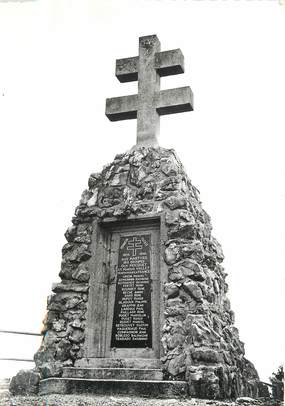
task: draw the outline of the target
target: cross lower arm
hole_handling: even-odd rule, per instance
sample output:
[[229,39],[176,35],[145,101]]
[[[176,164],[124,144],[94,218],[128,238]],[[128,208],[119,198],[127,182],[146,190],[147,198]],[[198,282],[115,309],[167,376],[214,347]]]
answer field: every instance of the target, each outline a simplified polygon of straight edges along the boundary
[[[155,95],[155,107],[159,115],[173,114],[193,110],[193,94],[189,86],[179,88],[164,90],[161,91]],[[129,95],[120,97],[110,98],[106,100],[106,109],[105,113],[110,121],[116,121],[137,118],[138,100],[138,95]]]
[[183,87],[171,89],[163,90],[158,93],[156,97],[156,109],[159,115],[163,115],[170,114],[179,113],[193,110],[193,94],[190,87],[189,86]]
[[122,120],[133,119],[137,118],[138,100],[138,95],[129,95],[125,96],[106,99],[106,108],[105,113],[107,117],[108,117],[110,121],[117,121]]

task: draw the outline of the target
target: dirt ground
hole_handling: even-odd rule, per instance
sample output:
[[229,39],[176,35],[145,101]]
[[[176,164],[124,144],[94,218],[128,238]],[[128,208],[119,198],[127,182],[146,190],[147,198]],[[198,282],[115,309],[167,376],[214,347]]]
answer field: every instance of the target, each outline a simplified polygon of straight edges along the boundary
[[128,397],[121,397],[85,395],[52,395],[40,397],[41,396],[10,396],[9,391],[0,391],[0,406],[205,406],[209,405],[214,406],[250,406],[254,405],[259,406],[278,406],[284,404],[270,401],[256,401],[246,398],[242,401],[234,402],[220,402],[212,400],[190,399],[185,400],[173,399],[151,399]]

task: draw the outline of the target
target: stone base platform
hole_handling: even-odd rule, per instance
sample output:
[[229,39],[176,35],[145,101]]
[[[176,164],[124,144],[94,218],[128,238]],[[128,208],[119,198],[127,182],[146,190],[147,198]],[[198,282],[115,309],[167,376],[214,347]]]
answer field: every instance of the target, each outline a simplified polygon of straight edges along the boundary
[[159,359],[128,358],[121,359],[109,358],[87,358],[76,361],[75,367],[64,368],[63,373],[61,378],[54,377],[41,380],[39,390],[41,395],[56,394],[79,394],[114,395],[122,395],[161,398],[178,398],[185,397],[188,393],[188,384],[184,381],[164,381],[161,367],[161,363]]
[[91,358],[84,358],[80,359],[75,362],[75,367],[78,368],[123,368],[144,369],[161,369],[161,363],[160,359],[146,358],[95,358],[89,357]]
[[109,395],[121,395],[136,396],[158,398],[181,398],[187,396],[187,383],[183,381],[169,381],[147,380],[137,380],[93,379],[71,378],[49,378],[40,381],[39,395],[58,394],[84,394]]
[[70,378],[93,379],[103,379],[128,380],[156,380],[160,381],[163,380],[163,372],[159,369],[144,369],[122,368],[64,368],[62,378]]

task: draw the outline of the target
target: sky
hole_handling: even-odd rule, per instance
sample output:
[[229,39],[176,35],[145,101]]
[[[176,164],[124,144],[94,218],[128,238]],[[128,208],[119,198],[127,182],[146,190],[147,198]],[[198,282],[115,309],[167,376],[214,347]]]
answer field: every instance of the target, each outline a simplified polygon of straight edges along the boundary
[[[246,357],[254,363],[262,380],[266,381],[284,360],[284,332],[283,313],[285,245],[285,195],[284,132],[285,56],[284,49],[285,27],[285,4],[281,0],[42,0],[16,2],[0,0],[0,102],[1,250],[0,329],[39,332],[46,309],[46,300],[53,282],[58,282],[64,235],[91,173],[99,171],[119,153],[125,152],[134,145],[136,137],[136,121],[110,122],[105,116],[105,98],[137,93],[137,83],[120,83],[115,76],[115,59],[138,55],[138,36],[158,34],[162,50],[181,48],[185,58],[185,74],[161,79],[161,89],[190,85],[194,94],[194,112],[161,117],[160,146],[174,148],[183,163],[192,182],[200,191],[204,208],[212,218],[213,234],[223,246],[230,298],[241,340],[245,343]],[[0,357],[32,358],[40,344],[40,337],[0,334]],[[32,363],[0,361],[0,377],[11,377],[18,369],[32,368]]]

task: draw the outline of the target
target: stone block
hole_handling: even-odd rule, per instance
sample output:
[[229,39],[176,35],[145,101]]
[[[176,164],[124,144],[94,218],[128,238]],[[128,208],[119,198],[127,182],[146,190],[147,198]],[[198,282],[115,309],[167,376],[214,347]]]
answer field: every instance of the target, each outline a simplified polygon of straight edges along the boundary
[[10,383],[9,390],[12,395],[33,395],[38,393],[40,378],[40,374],[37,372],[33,370],[21,370],[12,378]]
[[212,349],[195,349],[192,353],[192,357],[194,361],[204,363],[218,363],[223,361],[222,354]]
[[39,368],[40,374],[42,379],[43,378],[57,377],[61,376],[62,372],[62,364],[60,361],[57,361],[53,362],[47,362],[40,365]]
[[187,201],[185,197],[183,196],[169,196],[165,201],[166,206],[170,208],[172,210],[184,208],[188,207],[187,206]]
[[52,291],[56,293],[65,292],[72,292],[85,293],[87,292],[89,288],[88,284],[80,283],[82,284],[70,282],[68,283],[54,283],[52,286]]
[[201,302],[203,296],[201,288],[198,286],[196,282],[188,281],[187,281],[183,283],[183,287],[186,292],[194,299],[199,302]]
[[202,267],[202,266],[195,261],[189,258],[187,258],[182,261],[176,264],[175,264],[174,268],[177,272],[181,272],[184,277],[188,277],[194,280],[200,281],[204,281],[206,277],[206,276]]
[[144,369],[161,369],[161,363],[160,359],[142,358],[126,358],[122,359],[114,358],[93,358],[89,357],[91,358],[86,358],[80,359],[75,362],[75,367],[82,368],[123,368]]
[[188,393],[188,386],[186,382],[182,381],[160,381],[138,380],[108,380],[69,378],[48,378],[50,379],[45,379],[40,382],[40,396],[51,394],[90,394],[114,396],[118,395],[135,396],[150,398],[184,398]]
[[67,378],[73,378],[96,379],[100,379],[129,380],[155,380],[160,381],[163,377],[162,371],[159,369],[145,369],[123,368],[64,368],[62,377]]
[[186,357],[185,354],[181,354],[177,356],[170,360],[167,369],[169,374],[173,376],[176,376],[180,374],[185,372],[186,369],[185,360]]

